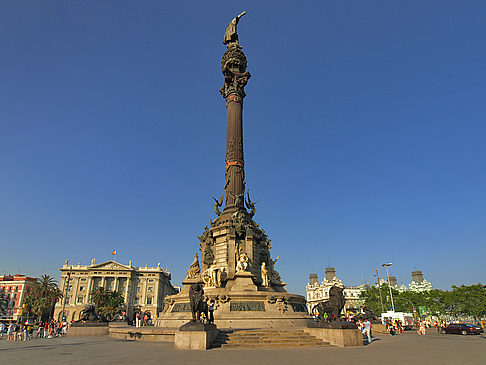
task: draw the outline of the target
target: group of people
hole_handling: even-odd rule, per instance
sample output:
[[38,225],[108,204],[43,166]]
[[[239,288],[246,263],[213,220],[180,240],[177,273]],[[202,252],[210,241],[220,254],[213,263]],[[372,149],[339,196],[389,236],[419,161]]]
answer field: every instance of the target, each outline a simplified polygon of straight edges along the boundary
[[0,330],[1,338],[11,341],[26,341],[35,338],[49,338],[58,337],[66,335],[68,324],[66,321],[60,321],[50,320],[52,321],[40,322],[35,325],[28,322],[30,321],[22,322],[12,322],[8,324],[2,322],[0,325]]
[[147,313],[143,313],[140,311],[139,311],[134,314],[134,316],[135,326],[138,328],[144,326],[148,326],[152,325],[152,321],[150,315]]
[[403,333],[405,330],[404,326],[401,320],[397,319],[393,320],[388,318],[385,322],[387,332],[392,336],[401,333]]
[[201,320],[205,323],[214,323],[214,319],[215,301],[213,300],[209,300],[211,301],[206,302],[207,306],[207,312],[203,312],[201,314]]

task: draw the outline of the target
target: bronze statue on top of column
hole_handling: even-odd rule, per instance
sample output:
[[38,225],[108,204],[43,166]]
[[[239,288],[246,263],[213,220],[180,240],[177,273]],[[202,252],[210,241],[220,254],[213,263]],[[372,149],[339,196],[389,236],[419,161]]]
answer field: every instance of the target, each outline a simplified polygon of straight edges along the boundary
[[239,19],[247,13],[244,11],[229,23],[226,29],[223,43],[227,45],[228,49],[224,54],[222,60],[222,72],[225,78],[225,82],[220,91],[222,95],[226,100],[232,93],[235,93],[242,98],[245,96],[244,89],[251,75],[246,69],[247,65],[247,59],[240,46],[238,41],[237,26]]
[[233,44],[234,44],[238,45],[238,41],[237,26],[238,23],[240,18],[246,14],[246,11],[243,11],[243,12],[233,19],[232,20],[228,25],[225,32],[223,43],[228,45],[228,49]]

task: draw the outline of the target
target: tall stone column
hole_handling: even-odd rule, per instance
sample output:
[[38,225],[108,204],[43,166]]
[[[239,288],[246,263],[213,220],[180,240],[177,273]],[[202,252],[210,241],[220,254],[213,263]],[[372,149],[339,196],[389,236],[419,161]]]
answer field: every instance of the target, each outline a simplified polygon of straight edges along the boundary
[[87,288],[86,294],[85,303],[89,303],[90,295],[90,293],[92,289],[93,277],[88,277]]
[[237,42],[228,44],[228,48],[224,54],[222,60],[222,72],[224,76],[224,84],[220,91],[226,101],[227,117],[227,133],[226,144],[225,175],[226,205],[224,211],[226,213],[231,213],[237,210],[244,209],[245,177],[244,168],[242,110],[243,112],[243,100],[245,96],[244,88],[251,76],[246,70],[247,64],[247,59]]
[[131,283],[130,277],[129,275],[126,279],[125,290],[125,295],[124,293],[125,298],[125,302],[127,303],[128,306],[130,304],[129,291],[129,287]]

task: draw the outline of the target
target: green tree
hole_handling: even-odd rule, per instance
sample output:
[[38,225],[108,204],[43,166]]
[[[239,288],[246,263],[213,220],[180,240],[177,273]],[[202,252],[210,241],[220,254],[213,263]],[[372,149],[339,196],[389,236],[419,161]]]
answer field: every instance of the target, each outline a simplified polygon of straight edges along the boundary
[[25,304],[25,310],[27,315],[31,315],[34,314],[39,320],[46,321],[52,317],[56,301],[63,296],[62,294],[53,278],[48,275],[42,275],[34,285],[32,294],[25,297],[22,304]]
[[94,289],[93,289],[90,294],[90,300],[94,303],[97,310],[99,310],[103,305],[107,297],[107,292],[104,287],[99,287]]
[[481,284],[477,284],[468,286],[462,285],[458,287],[456,286],[452,286],[452,295],[455,301],[455,314],[465,316],[472,316],[476,321],[480,318],[486,315],[486,289]]
[[[392,307],[389,288],[387,284],[383,283],[380,287],[374,286],[370,286],[368,287],[360,293],[360,298],[363,302],[363,304],[373,311],[376,316],[379,316],[382,312],[380,297],[380,289],[381,291],[381,297],[383,301],[383,310],[388,311]],[[392,288],[392,292],[394,300],[398,295],[398,291]],[[395,308],[401,304],[395,301]]]
[[52,292],[57,286],[55,279],[48,275],[42,275],[34,285],[34,293],[36,297],[42,298],[42,297],[46,298],[50,296]]
[[23,314],[28,317],[31,317],[34,313],[34,311],[33,310],[36,305],[36,299],[31,295],[27,295],[23,300],[24,311]]
[[109,321],[114,320],[117,314],[121,312],[125,307],[124,298],[121,294],[117,292],[107,291],[105,294],[104,300],[101,304],[101,306],[98,311],[105,316]]

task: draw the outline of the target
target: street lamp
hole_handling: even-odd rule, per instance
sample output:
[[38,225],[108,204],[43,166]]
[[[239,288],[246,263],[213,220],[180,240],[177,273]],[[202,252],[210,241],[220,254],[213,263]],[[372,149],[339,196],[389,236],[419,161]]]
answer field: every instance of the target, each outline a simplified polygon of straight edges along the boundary
[[384,311],[382,296],[381,289],[380,277],[379,279],[378,269],[376,269],[376,274],[378,287],[380,299],[382,314]]
[[65,279],[65,293],[64,298],[62,311],[61,320],[62,321],[64,320],[65,312],[66,301],[67,295],[69,288],[70,279],[71,275],[72,267],[70,267],[67,278],[67,285]]
[[390,293],[391,302],[392,306],[392,311],[394,312],[395,310],[393,298],[390,282],[388,270],[389,265],[390,266],[392,266],[392,263],[385,263],[381,265],[386,268],[387,277]]

